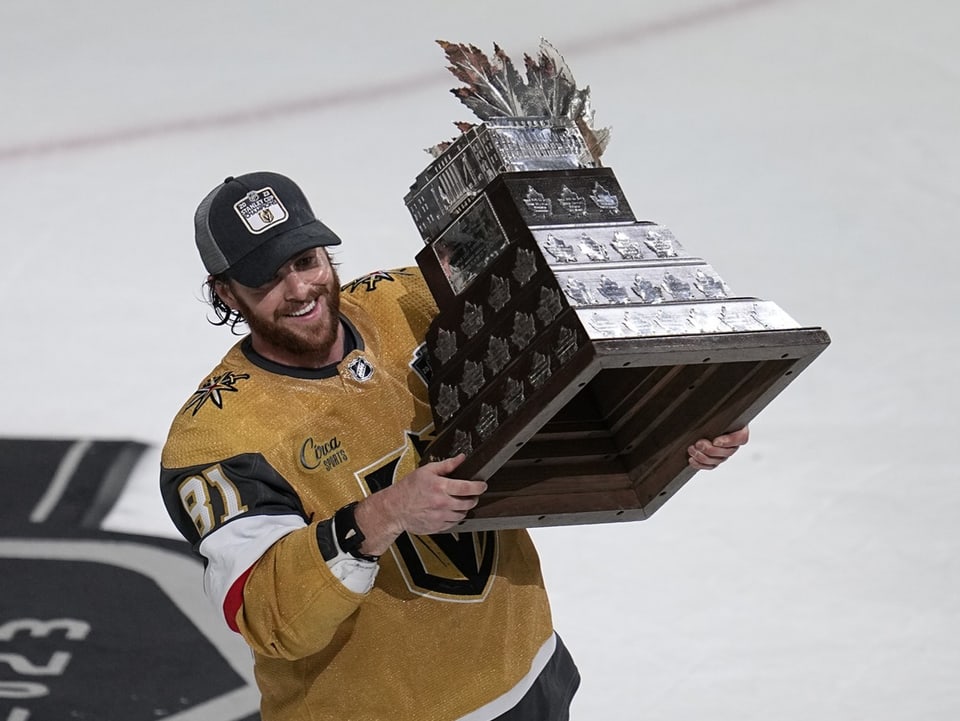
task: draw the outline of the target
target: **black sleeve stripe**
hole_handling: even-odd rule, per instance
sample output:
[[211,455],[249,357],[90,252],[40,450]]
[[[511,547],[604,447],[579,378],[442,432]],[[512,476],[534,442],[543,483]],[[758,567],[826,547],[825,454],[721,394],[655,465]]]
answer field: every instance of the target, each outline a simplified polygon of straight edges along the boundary
[[324,560],[328,562],[335,558],[340,552],[334,535],[333,526],[333,519],[331,518],[319,522],[316,529],[317,542],[321,553]]
[[206,535],[233,518],[222,493],[210,480],[225,476],[237,498],[231,501],[242,510],[242,516],[263,515],[297,515],[309,522],[301,501],[288,481],[268,463],[260,453],[250,453],[234,456],[217,462],[180,468],[161,468],[160,480],[161,492],[167,511],[174,523],[187,540],[197,547],[202,537],[181,496],[181,486],[192,478],[199,477],[207,490],[206,500],[210,503],[211,526]]

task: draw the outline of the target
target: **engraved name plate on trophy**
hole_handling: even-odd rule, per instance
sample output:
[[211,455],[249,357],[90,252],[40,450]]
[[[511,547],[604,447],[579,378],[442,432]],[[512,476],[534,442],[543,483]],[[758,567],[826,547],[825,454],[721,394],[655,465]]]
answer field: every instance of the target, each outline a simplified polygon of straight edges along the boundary
[[525,80],[498,47],[492,61],[474,47],[441,42],[455,76],[468,85],[452,91],[484,122],[466,128],[457,140],[433,148],[435,159],[417,178],[404,200],[426,244],[416,258],[440,311],[426,337],[432,369],[430,395],[437,434],[424,453],[424,461],[467,454],[457,476],[485,479],[490,487],[460,528],[483,529],[635,520],[649,517],[693,475],[685,449],[698,438],[715,436],[746,424],[829,345],[824,329],[800,325],[772,301],[735,295],[710,264],[687,251],[667,227],[637,218],[612,170],[598,161],[610,134],[594,127],[588,91],[578,89],[562,57],[543,40],[537,58],[525,57]]

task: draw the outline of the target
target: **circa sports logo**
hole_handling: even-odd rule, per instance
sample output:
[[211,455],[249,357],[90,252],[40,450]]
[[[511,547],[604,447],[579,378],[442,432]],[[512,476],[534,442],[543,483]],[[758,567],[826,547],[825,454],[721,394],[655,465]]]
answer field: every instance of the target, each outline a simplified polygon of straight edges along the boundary
[[218,408],[223,409],[223,392],[238,392],[236,385],[239,381],[249,379],[249,374],[243,373],[238,374],[228,370],[223,374],[211,377],[202,384],[185,405],[180,413],[184,413],[192,408],[192,415],[196,415],[199,410],[209,399]]
[[329,471],[350,459],[346,452],[341,446],[341,442],[336,435],[324,442],[317,442],[313,437],[308,437],[301,446],[299,456],[301,465],[308,470],[315,470],[323,465],[324,470]]

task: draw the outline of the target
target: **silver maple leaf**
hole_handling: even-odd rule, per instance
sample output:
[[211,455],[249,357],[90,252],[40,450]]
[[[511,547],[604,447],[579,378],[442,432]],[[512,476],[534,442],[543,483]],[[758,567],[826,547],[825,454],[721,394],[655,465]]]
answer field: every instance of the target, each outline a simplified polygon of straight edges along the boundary
[[[560,53],[545,39],[541,38],[537,58],[524,54],[525,80],[502,49],[495,43],[493,59],[489,58],[475,46],[438,40],[450,64],[447,68],[466,86],[450,89],[480,120],[529,117],[567,118],[576,123],[593,157],[599,159],[609,142],[610,128],[593,128],[595,112],[590,103],[590,86],[578,90],[573,74]],[[436,157],[453,141],[447,141],[427,150]],[[458,121],[457,128],[464,132],[474,126]]]

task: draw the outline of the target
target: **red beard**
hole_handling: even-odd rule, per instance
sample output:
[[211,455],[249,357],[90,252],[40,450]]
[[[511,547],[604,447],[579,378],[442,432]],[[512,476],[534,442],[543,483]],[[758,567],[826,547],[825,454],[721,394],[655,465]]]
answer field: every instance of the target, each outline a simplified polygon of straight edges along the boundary
[[294,329],[283,323],[285,316],[278,312],[273,319],[266,319],[258,316],[238,297],[234,297],[254,337],[290,354],[319,357],[324,357],[329,353],[337,338],[339,327],[339,311],[340,303],[339,280],[334,272],[328,284],[316,284],[312,286],[318,304],[326,304],[328,312],[311,324],[304,324],[302,328]]

